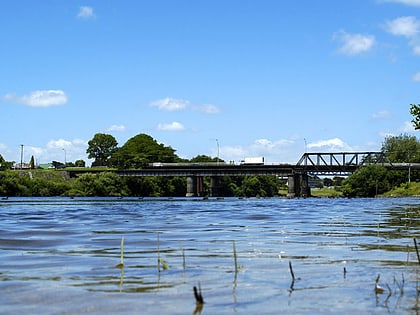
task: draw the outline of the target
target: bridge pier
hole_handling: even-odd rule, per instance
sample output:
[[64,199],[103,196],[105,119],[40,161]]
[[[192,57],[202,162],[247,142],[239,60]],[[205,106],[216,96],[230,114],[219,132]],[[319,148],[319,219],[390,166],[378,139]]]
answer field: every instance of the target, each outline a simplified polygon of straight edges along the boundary
[[203,189],[203,177],[199,176],[191,176],[187,177],[187,191],[186,196],[189,197],[194,197],[201,196]]
[[288,176],[288,192],[287,196],[290,198],[299,197],[300,195],[300,175],[298,174],[293,174]]
[[219,178],[218,176],[212,176],[210,180],[211,180],[210,185],[210,195],[211,197],[215,197],[218,196]]
[[287,196],[290,198],[301,197],[308,197],[311,195],[310,191],[309,182],[309,178],[306,172],[301,174],[293,174],[288,176],[288,192]]
[[301,176],[301,196],[304,197],[310,197],[311,195],[309,183],[309,177],[307,173],[303,173]]

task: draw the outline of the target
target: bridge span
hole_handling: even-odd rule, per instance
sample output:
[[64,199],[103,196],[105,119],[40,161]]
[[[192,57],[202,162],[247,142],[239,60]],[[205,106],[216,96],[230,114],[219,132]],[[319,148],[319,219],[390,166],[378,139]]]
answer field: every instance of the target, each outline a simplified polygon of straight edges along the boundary
[[[339,175],[346,176],[352,173],[361,167],[369,165],[380,165],[389,169],[408,170],[420,169],[420,163],[391,163],[384,153],[380,152],[350,152],[328,153],[311,153],[304,153],[296,164],[283,163],[269,164],[231,164],[222,162],[200,163],[153,163],[141,169],[111,170],[120,176],[178,176],[187,177],[187,196],[200,196],[202,192],[203,182],[203,177],[211,177],[211,183],[210,192],[212,196],[217,196],[217,188],[220,177],[229,176],[265,176],[269,175],[287,177],[288,179],[288,196],[293,197],[310,195],[310,188],[308,182],[309,175]],[[70,176],[76,176],[79,172],[76,170],[69,170]],[[89,172],[96,172],[92,168]]]

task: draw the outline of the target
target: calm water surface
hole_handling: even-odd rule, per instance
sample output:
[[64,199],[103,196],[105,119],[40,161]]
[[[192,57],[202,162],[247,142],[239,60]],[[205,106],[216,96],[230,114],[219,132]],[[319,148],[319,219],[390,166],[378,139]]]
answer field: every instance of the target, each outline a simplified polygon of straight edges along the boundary
[[[419,284],[420,270],[413,242],[414,237],[420,238],[420,198],[390,199],[249,199],[227,198],[223,200],[177,199],[125,199],[11,198],[0,203],[0,314],[11,314],[233,314],[420,314]],[[196,309],[192,286],[200,286],[205,302],[203,309]],[[124,238],[124,268],[115,268],[120,263],[121,238]],[[375,294],[375,280],[380,274],[379,285],[384,289],[382,294]],[[165,269],[158,262],[158,257],[170,267]],[[290,262],[296,281],[291,281]],[[234,251],[234,244],[236,248],[236,266]]]

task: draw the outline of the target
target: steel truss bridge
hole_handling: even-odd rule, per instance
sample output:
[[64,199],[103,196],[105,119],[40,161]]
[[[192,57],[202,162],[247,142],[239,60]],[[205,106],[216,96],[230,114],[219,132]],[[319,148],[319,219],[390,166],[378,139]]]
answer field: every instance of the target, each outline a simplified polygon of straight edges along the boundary
[[[200,196],[203,177],[211,177],[212,195],[216,195],[218,178],[225,176],[265,176],[270,175],[288,177],[289,195],[294,196],[309,195],[308,175],[341,175],[346,176],[354,172],[359,168],[371,165],[379,165],[385,167],[390,170],[420,170],[420,163],[391,163],[384,152],[350,152],[328,153],[312,153],[304,153],[296,164],[285,163],[267,164],[231,164],[219,162],[203,163],[153,163],[148,166],[141,169],[115,170],[110,169],[105,171],[110,171],[122,176],[178,176],[187,177],[187,196]],[[103,168],[99,170],[92,169],[76,169],[68,170],[71,177],[88,172],[92,173],[99,172],[104,172]]]

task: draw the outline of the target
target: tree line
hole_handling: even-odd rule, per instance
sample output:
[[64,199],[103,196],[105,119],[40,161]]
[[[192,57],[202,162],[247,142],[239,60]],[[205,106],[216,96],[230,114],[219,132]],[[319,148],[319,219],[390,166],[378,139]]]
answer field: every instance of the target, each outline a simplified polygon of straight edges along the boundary
[[[74,196],[186,196],[186,177],[120,177],[113,173],[104,171],[98,174],[84,174],[75,179],[70,179],[65,171],[37,171],[33,170],[11,171],[10,168],[13,162],[6,162],[0,154],[0,196],[57,196],[61,195]],[[97,132],[88,143],[87,153],[89,158],[93,160],[92,167],[100,167],[120,169],[138,169],[154,162],[171,163],[184,162],[224,162],[223,160],[203,155],[199,155],[189,160],[183,159],[176,155],[175,150],[158,142],[147,134],[139,134],[129,139],[120,147],[112,135]],[[408,182],[416,182],[420,181],[420,175],[418,171],[390,171],[379,165],[372,165],[361,168],[344,180],[340,188],[344,196],[351,197],[372,197]],[[239,196],[248,197],[253,196],[270,197],[279,195],[281,190],[287,190],[286,183],[275,176],[258,176],[236,177],[221,177],[218,189],[218,196]],[[420,163],[420,144],[416,137],[404,134],[397,136],[392,136],[385,138],[381,150],[389,159],[390,163]],[[414,118],[412,122],[416,130],[420,129],[420,105],[412,103],[410,111]],[[208,195],[210,191],[210,178],[205,178],[203,184],[203,194]],[[68,166],[75,166],[84,167],[84,162],[80,160]]]

